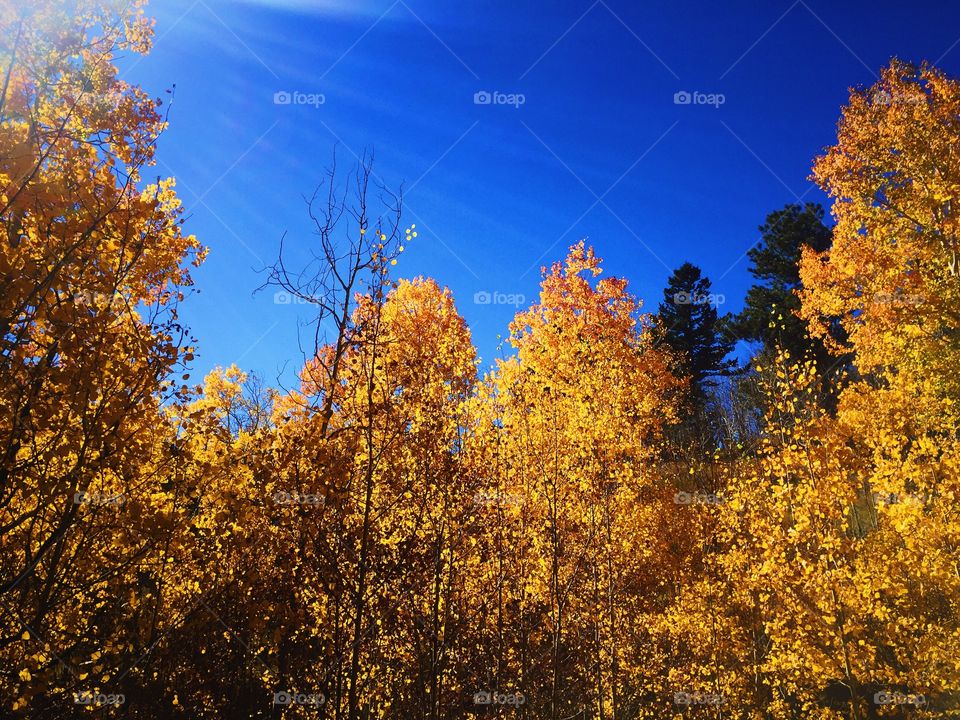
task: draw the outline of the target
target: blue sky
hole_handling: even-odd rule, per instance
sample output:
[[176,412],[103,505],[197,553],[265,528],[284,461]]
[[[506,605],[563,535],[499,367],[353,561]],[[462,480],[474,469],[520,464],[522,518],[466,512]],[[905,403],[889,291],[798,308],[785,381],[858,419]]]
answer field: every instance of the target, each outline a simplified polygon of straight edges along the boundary
[[[827,202],[808,180],[812,158],[835,138],[836,121],[850,85],[869,85],[890,57],[934,62],[951,74],[960,74],[960,6],[939,3],[797,0],[678,1],[540,0],[536,2],[405,0],[156,0],[147,9],[157,20],[155,47],[149,57],[122,59],[123,76],[157,95],[176,84],[170,127],[159,143],[157,174],[175,175],[189,218],[186,227],[211,249],[182,315],[199,341],[198,372],[233,362],[288,386],[301,361],[297,340],[298,320],[308,319],[305,306],[275,304],[272,292],[251,294],[263,279],[256,271],[274,259],[283,232],[294,245],[311,241],[303,195],[312,192],[337,146],[338,163],[345,168],[366,148],[376,151],[375,173],[390,186],[407,186],[405,224],[417,223],[418,236],[396,266],[397,276],[427,275],[452,289],[485,364],[491,363],[515,309],[510,303],[475,303],[479,291],[536,299],[540,266],[562,258],[567,247],[585,236],[605,260],[606,273],[628,277],[632,289],[654,311],[669,272],[687,259],[702,267],[726,302],[721,310],[738,311],[750,279],[745,256],[766,213],[800,199]],[[323,104],[276,104],[278,91],[323,95]],[[523,103],[475,103],[481,92],[523,96]],[[675,103],[676,93],[697,91],[704,102]]]

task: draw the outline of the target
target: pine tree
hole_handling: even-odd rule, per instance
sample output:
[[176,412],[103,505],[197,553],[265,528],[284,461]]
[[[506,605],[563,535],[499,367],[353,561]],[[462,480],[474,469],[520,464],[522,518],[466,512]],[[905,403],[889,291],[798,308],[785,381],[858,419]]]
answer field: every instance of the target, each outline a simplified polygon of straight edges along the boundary
[[659,325],[662,341],[677,354],[677,374],[690,380],[688,401],[694,407],[703,407],[718,377],[729,375],[735,366],[735,361],[725,359],[734,347],[734,341],[727,329],[727,316],[719,316],[717,309],[717,296],[712,295],[710,279],[702,275],[700,268],[687,261],[673,272],[664,291],[664,299],[659,308]]
[[796,315],[801,305],[797,293],[802,287],[799,274],[799,261],[803,247],[808,247],[815,252],[822,252],[830,247],[832,232],[823,222],[824,210],[818,203],[790,204],[769,214],[764,224],[759,227],[761,239],[748,253],[751,264],[750,271],[757,282],[748,290],[744,308],[732,323],[732,328],[738,339],[764,343],[762,353],[768,354],[778,346],[797,359],[811,356],[821,365],[829,356],[822,342],[810,336],[806,322]]

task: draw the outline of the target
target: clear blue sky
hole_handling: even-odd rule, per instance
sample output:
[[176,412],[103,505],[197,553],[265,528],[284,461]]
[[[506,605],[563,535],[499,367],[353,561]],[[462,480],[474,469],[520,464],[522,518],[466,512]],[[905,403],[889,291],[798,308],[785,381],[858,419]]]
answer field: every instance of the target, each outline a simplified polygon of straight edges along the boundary
[[[155,48],[147,58],[122,60],[125,76],[157,95],[176,84],[170,129],[160,140],[158,174],[175,174],[189,217],[187,226],[210,250],[208,261],[195,275],[200,294],[190,297],[182,314],[199,340],[198,372],[235,361],[275,382],[279,374],[286,385],[300,362],[296,325],[306,306],[274,304],[272,292],[251,295],[262,279],[254,270],[273,260],[283,231],[292,243],[311,241],[302,195],[314,189],[339,142],[338,162],[345,167],[366,147],[376,149],[376,173],[391,185],[408,185],[406,224],[416,223],[419,234],[397,265],[397,276],[428,275],[452,289],[486,365],[493,361],[514,307],[473,302],[481,291],[536,297],[540,265],[562,258],[566,247],[585,236],[605,260],[606,272],[628,277],[633,291],[654,311],[669,271],[687,259],[701,266],[727,300],[722,310],[737,311],[750,281],[745,254],[767,212],[799,199],[826,202],[807,180],[813,155],[833,140],[839,111],[850,85],[868,85],[891,56],[936,62],[950,74],[960,74],[960,6],[939,2],[801,0],[655,1],[593,0],[482,1],[392,0],[156,0],[147,9],[157,20]],[[274,95],[281,91],[324,95],[322,106],[275,104]],[[475,92],[523,94],[523,105],[474,103]],[[674,103],[680,91],[723,95],[723,105]]]

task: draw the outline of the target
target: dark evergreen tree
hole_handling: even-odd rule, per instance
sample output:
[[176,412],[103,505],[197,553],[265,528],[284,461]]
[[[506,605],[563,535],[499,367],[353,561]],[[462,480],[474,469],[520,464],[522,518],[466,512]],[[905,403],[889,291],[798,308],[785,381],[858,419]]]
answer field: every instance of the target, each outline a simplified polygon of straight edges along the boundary
[[717,309],[719,297],[713,294],[710,281],[696,265],[686,262],[673,272],[663,293],[664,298],[659,308],[658,325],[662,341],[677,354],[677,374],[690,378],[690,403],[693,408],[704,408],[709,398],[709,392],[718,377],[730,374],[736,365],[735,361],[726,359],[735,344],[735,338],[728,332],[726,316],[720,316]]
[[769,214],[760,229],[761,241],[747,253],[751,262],[750,271],[757,281],[747,292],[744,308],[732,323],[733,331],[738,339],[764,343],[761,353],[770,351],[777,345],[787,350],[793,358],[814,357],[821,366],[831,363],[830,357],[822,343],[809,335],[805,321],[796,316],[801,301],[796,293],[801,287],[798,265],[803,245],[821,253],[831,246],[832,231],[823,223],[824,209],[813,202],[804,205],[790,204]]

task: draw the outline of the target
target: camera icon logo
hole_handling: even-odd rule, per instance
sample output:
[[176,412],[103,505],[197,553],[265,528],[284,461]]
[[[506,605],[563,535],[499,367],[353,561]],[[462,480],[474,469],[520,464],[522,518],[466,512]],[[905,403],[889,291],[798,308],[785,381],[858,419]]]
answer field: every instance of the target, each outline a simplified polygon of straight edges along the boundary
[[486,305],[492,303],[492,296],[490,292],[486,291],[479,291],[474,294],[474,303],[480,305]]
[[688,505],[692,503],[693,498],[690,492],[680,491],[674,495],[674,503],[680,505]]
[[674,104],[679,105],[686,105],[691,104],[692,100],[692,96],[690,92],[686,91],[679,91],[674,93],[673,100]]
[[474,94],[474,104],[481,105],[487,105],[492,103],[492,94],[487,91],[479,91]]
[[273,99],[274,104],[279,105],[287,105],[291,104],[292,100],[292,96],[290,92],[284,91],[279,91],[274,93]]

